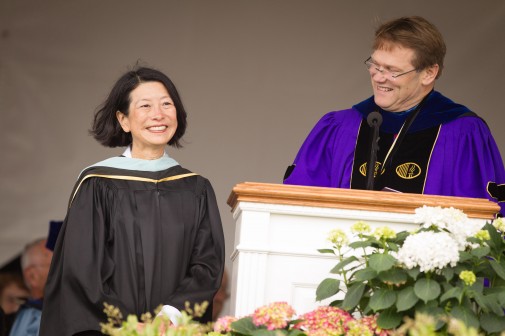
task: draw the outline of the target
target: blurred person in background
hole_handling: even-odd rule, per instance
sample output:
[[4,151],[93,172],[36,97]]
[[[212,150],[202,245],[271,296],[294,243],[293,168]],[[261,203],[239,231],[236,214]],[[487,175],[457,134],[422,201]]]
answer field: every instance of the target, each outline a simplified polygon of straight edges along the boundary
[[10,332],[10,336],[35,336],[39,334],[40,321],[44,295],[44,289],[46,284],[53,253],[46,246],[47,238],[39,238],[27,244],[24,249],[21,258],[21,264],[24,282],[29,291],[28,299],[20,308]]
[[28,299],[29,293],[20,274],[8,272],[0,274],[0,336],[7,336],[9,333],[17,313],[21,305]]

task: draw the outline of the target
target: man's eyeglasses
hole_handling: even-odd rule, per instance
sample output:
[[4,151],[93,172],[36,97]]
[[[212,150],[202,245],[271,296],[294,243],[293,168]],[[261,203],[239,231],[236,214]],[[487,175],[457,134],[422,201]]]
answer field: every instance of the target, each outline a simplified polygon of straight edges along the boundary
[[368,59],[364,61],[365,66],[366,65],[367,69],[372,76],[379,72],[387,78],[391,80],[394,80],[399,77],[414,71],[417,71],[417,69],[413,69],[402,73],[400,73],[393,71],[388,70],[384,68],[381,69],[381,66],[378,65],[372,61],[371,57],[368,58]]

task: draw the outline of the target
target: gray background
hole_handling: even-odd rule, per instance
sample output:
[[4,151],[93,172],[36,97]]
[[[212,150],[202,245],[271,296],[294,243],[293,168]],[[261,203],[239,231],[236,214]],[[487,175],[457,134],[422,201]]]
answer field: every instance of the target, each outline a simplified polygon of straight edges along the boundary
[[284,170],[292,161],[307,134],[320,117],[328,111],[347,108],[371,95],[370,80],[362,62],[369,56],[373,32],[380,21],[404,15],[421,15],[436,24],[445,36],[448,49],[445,72],[435,87],[450,98],[471,108],[488,122],[502,153],[505,153],[504,115],[505,73],[505,0],[467,1],[416,1],[394,0],[382,1],[264,0],[116,1],[96,0],[44,1],[0,0],[0,186],[0,265],[7,261],[20,251],[27,240],[47,234],[49,220],[64,219],[68,197],[77,175],[84,167],[108,157],[120,154],[123,150],[102,148],[87,133],[96,107],[103,101],[115,80],[138,60],[166,72],[178,86],[189,115],[189,126],[183,150],[169,149],[169,153],[184,166],[211,179],[216,192],[226,233],[227,257],[232,253],[234,229],[227,198],[235,184],[245,181],[281,183]]

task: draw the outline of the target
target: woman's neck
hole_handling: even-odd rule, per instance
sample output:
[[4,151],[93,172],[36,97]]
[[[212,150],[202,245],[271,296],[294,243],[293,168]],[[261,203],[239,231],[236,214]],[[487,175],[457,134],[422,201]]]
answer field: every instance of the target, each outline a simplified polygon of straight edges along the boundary
[[155,160],[161,158],[165,153],[164,148],[162,148],[154,150],[147,150],[137,151],[133,146],[131,149],[131,157],[133,158],[147,160]]

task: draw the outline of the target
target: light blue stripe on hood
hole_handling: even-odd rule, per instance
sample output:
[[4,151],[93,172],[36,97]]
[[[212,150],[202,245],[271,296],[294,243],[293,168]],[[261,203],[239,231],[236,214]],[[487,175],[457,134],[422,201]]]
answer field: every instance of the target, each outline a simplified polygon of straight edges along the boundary
[[167,155],[155,160],[148,160],[125,157],[122,156],[118,157],[113,157],[94,164],[89,167],[95,167],[99,166],[104,167],[109,167],[130,170],[144,171],[148,171],[152,172],[165,170],[174,166],[179,165],[179,163]]
[[131,156],[131,148],[129,145],[124,152],[122,156],[114,157],[101,161],[90,166],[84,169],[83,171],[91,167],[109,167],[128,170],[147,171],[153,172],[165,170],[172,167],[179,165],[179,163],[173,159],[165,152],[161,158],[153,160],[148,160],[133,158]]

